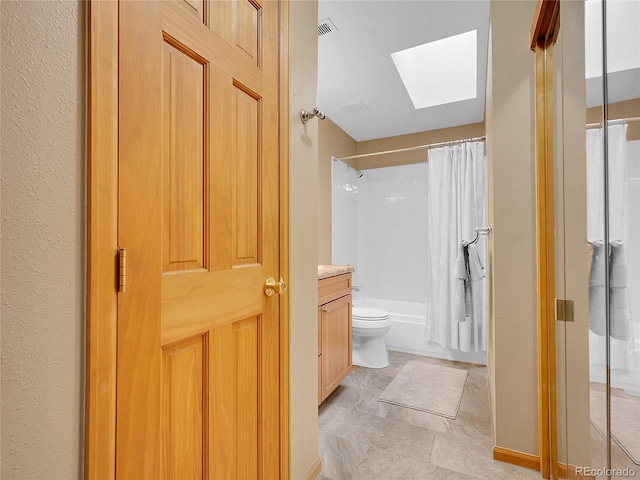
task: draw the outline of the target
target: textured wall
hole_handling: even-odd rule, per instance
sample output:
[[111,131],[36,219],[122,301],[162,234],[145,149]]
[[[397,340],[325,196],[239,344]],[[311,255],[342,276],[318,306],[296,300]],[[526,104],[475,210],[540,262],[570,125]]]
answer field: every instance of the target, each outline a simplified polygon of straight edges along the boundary
[[84,236],[84,11],[77,1],[1,1],[2,92],[1,96],[2,190],[2,371],[1,388],[2,444],[1,473],[3,479],[70,479],[80,477],[82,460]]
[[487,147],[489,198],[489,222],[495,226],[489,245],[490,293],[490,321],[489,358],[496,446],[537,455],[538,447],[536,264],[535,227],[535,149],[534,57],[529,48],[529,31],[536,4],[534,0],[513,1],[491,0],[491,48],[487,97]]
[[317,374],[317,280],[318,210],[316,191],[318,187],[318,119],[313,119],[304,126],[300,121],[299,112],[301,108],[311,109],[316,105],[317,63],[317,0],[293,0],[290,5],[290,107],[291,119],[290,142],[290,262],[291,350],[291,479],[300,479],[304,477],[318,457]]

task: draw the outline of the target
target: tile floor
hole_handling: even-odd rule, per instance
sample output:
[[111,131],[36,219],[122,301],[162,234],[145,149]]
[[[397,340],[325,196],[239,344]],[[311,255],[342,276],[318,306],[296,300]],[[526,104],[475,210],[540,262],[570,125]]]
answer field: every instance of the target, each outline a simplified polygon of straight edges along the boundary
[[[592,424],[590,427],[591,463],[594,467],[599,468],[606,465],[606,441],[602,434],[596,430]],[[630,456],[613,440],[611,442],[611,469],[623,469],[628,468],[640,475],[640,466],[634,463]],[[624,398],[630,399],[637,402],[636,407],[640,409],[640,397],[631,395],[620,389],[611,388],[611,396],[618,396]],[[604,390],[604,385],[597,383],[591,383],[589,388],[600,391]],[[617,411],[613,408],[612,415],[623,414],[623,412]],[[603,479],[606,477],[596,477],[597,480]],[[612,430],[612,435],[615,435],[615,430]],[[599,407],[604,408],[601,404]],[[591,407],[593,412],[593,404]]]
[[[487,479],[500,480],[540,479],[539,472],[492,460],[491,416],[486,367],[389,351],[390,366],[384,369],[356,368],[319,409],[319,447],[323,469],[317,480],[390,480],[394,479],[411,480]],[[469,373],[457,418],[452,420],[439,416],[376,401],[380,394],[409,359],[467,369]]]

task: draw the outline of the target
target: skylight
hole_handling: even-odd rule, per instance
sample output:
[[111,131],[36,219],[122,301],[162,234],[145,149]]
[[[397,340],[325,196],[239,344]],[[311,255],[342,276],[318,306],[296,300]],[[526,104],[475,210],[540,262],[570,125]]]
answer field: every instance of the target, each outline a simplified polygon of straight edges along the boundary
[[468,32],[445,38],[393,53],[391,56],[415,108],[419,109],[477,98],[477,29]]
[[[640,3],[629,1],[613,1],[606,4],[607,14],[607,73],[613,73],[640,68],[640,33],[637,27],[640,16]],[[602,61],[602,0],[590,0],[585,3],[585,71],[587,79],[601,77],[603,68]]]

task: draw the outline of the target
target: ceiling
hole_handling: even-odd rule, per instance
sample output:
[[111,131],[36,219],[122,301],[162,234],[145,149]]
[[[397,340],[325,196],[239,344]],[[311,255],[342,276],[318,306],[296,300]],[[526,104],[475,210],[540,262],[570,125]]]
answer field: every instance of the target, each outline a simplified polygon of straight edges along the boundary
[[[640,98],[640,31],[638,27],[640,20],[640,1],[613,1],[607,3],[607,40],[606,44],[607,62],[607,101],[611,103]],[[587,107],[601,106],[603,102],[603,86],[602,71],[603,53],[602,8],[601,0],[588,0],[585,4],[585,58]]]
[[[484,120],[485,89],[489,19],[489,0],[424,1],[388,0],[380,1],[318,0],[318,20],[330,19],[337,29],[318,37],[318,107],[335,123],[357,141],[362,141],[481,122]],[[391,57],[391,53],[477,29],[477,98],[420,109],[415,109]],[[435,67],[432,75],[439,75]]]

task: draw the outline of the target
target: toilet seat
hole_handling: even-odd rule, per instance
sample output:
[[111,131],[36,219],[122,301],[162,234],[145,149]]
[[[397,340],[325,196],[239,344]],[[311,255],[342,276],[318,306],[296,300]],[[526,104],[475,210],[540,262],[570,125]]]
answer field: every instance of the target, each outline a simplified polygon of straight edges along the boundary
[[352,328],[357,329],[365,330],[380,329],[384,329],[391,326],[392,322],[390,318],[379,320],[373,321],[366,319],[365,320],[356,318],[352,318]]
[[389,318],[389,313],[383,310],[373,308],[359,307],[352,307],[352,319],[355,320],[374,322],[388,320]]

